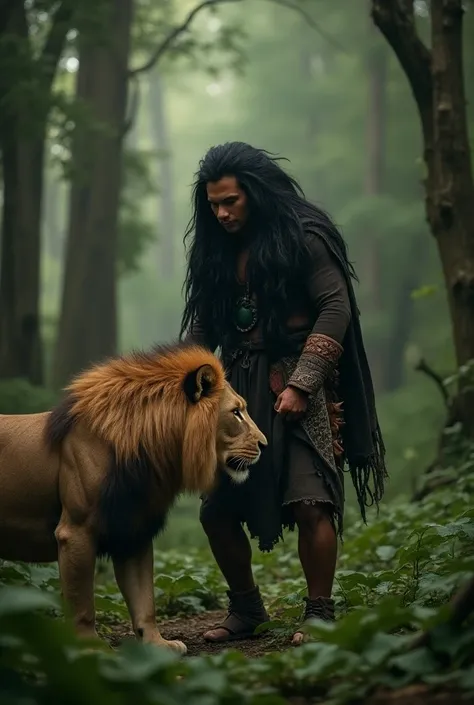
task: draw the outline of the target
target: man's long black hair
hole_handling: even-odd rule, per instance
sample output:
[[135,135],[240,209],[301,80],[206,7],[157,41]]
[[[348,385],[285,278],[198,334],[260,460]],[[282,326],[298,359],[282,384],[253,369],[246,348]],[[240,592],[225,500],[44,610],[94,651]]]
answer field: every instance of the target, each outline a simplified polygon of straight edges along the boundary
[[300,184],[280,167],[278,159],[265,150],[255,148],[243,142],[231,142],[211,148],[200,162],[192,191],[193,212],[184,237],[185,246],[189,242],[187,271],[184,285],[185,305],[181,325],[181,337],[197,318],[208,334],[222,343],[229,333],[235,304],[237,249],[239,234],[228,234],[219,223],[208,201],[206,185],[227,176],[234,176],[247,197],[249,209],[249,227],[253,233],[250,241],[247,274],[251,290],[256,295],[263,336],[269,344],[278,344],[284,340],[284,326],[292,294],[301,287],[307,272],[309,258],[308,242],[303,223],[310,221],[313,228],[335,247],[347,269],[349,276],[356,277],[352,265],[348,262],[345,242],[327,213],[307,201]]

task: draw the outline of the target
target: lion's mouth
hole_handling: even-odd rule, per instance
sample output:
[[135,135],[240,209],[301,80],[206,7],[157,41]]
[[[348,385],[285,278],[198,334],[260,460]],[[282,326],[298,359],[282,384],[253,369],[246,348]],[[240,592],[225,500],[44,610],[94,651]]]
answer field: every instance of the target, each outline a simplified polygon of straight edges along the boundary
[[225,469],[230,476],[236,483],[240,484],[246,481],[249,475],[251,465],[255,464],[260,459],[260,452],[255,458],[251,459],[236,456],[228,458],[225,464]]
[[249,459],[245,459],[240,457],[232,457],[227,460],[226,464],[229,469],[235,472],[241,472],[248,471],[248,467],[250,463]]

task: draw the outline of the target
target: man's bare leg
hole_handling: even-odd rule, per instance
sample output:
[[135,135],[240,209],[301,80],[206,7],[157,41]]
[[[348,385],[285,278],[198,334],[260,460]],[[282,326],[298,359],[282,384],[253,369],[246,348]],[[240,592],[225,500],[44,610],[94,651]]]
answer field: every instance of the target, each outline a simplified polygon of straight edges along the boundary
[[[298,543],[299,556],[307,584],[308,592],[308,598],[312,600],[331,597],[335,573],[337,557],[337,536],[330,517],[329,508],[326,508],[324,503],[313,505],[300,502],[295,507],[295,517],[299,532]],[[303,635],[300,631],[294,635],[292,643],[296,645],[302,643]]]
[[244,530],[240,523],[236,521],[222,519],[211,521],[206,521],[202,524],[208,538],[211,550],[218,565],[231,590],[237,592],[245,592],[255,587],[251,564],[252,558],[252,552],[250,543]]
[[[257,590],[253,576],[251,564],[252,556],[251,546],[243,528],[239,522],[231,519],[218,518],[200,520],[208,538],[213,555],[232,593],[244,596]],[[222,628],[217,628],[204,633],[204,639],[212,641],[227,641],[229,636],[229,630]],[[259,609],[259,593],[258,597],[252,596],[258,615]],[[261,604],[262,617],[267,617]]]
[[115,576],[119,587],[127,605],[131,618],[134,632],[138,639],[161,646],[169,648],[181,654],[185,654],[187,650],[185,644],[180,641],[168,641],[163,638],[159,631],[156,621],[153,576],[153,547],[151,541],[144,551],[139,555],[123,561],[113,560]]

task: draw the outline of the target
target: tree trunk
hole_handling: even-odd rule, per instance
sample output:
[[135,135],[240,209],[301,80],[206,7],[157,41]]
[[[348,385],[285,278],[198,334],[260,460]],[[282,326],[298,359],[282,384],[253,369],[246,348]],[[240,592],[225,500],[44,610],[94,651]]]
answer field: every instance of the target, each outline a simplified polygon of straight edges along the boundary
[[[432,63],[434,131],[433,179],[434,187],[428,202],[428,219],[437,243],[445,279],[452,322],[453,337],[457,364],[461,366],[474,358],[474,189],[467,121],[463,66],[462,21],[463,17],[462,0],[433,0],[432,5]],[[463,421],[470,434],[474,437],[474,393],[460,385],[460,407]]]
[[[8,12],[0,12],[2,22],[4,59],[9,68],[0,75],[0,144],[3,161],[3,174],[2,253],[0,273],[0,378],[24,377],[36,385],[43,382],[40,306],[41,205],[42,201],[45,140],[52,86],[67,32],[72,21],[72,4],[65,0],[57,5],[44,46],[38,59],[34,61],[31,50],[24,3],[10,3]],[[29,81],[36,88],[32,93],[32,104],[11,98],[21,80],[27,86]],[[38,102],[36,91],[41,91],[41,98]],[[6,41],[7,33],[13,41]]]
[[117,275],[116,271],[118,240],[117,236],[118,214],[122,175],[122,153],[126,120],[128,69],[133,0],[112,0],[108,29],[108,45],[82,41],[77,82],[77,95],[88,107],[94,118],[102,127],[80,124],[76,125],[73,150],[74,177],[71,189],[68,233],[61,313],[54,368],[54,384],[61,387],[75,374],[90,364],[116,353],[117,339]]
[[173,279],[175,272],[175,243],[173,177],[172,158],[165,105],[164,89],[159,71],[155,69],[150,80],[150,99],[151,121],[155,146],[159,154],[159,187],[160,193],[158,219],[158,248],[160,261],[159,265],[162,276],[165,280]]
[[[28,119],[22,108],[9,98],[14,87],[10,81],[13,70],[2,74],[0,94],[3,106],[0,121],[0,133],[3,169],[2,254],[0,272],[0,378],[24,377],[34,384],[42,384],[41,338],[39,300],[41,200],[44,156],[45,115],[37,115],[36,124],[27,127]],[[12,69],[17,64],[22,76],[29,65],[21,56],[28,44],[28,27],[23,3],[18,3],[5,17],[4,31],[17,41],[8,43],[9,63]]]
[[2,226],[2,254],[0,276],[0,315],[1,327],[0,350],[0,376],[4,378],[24,377],[34,384],[42,384],[42,362],[39,300],[40,286],[40,238],[41,204],[44,152],[44,142],[24,139],[19,136],[18,128],[12,119],[10,126],[2,135],[4,195]]
[[[474,187],[467,124],[463,63],[462,25],[463,21],[463,0],[431,0],[431,52],[417,36],[413,0],[372,0],[372,13],[375,22],[393,48],[408,79],[418,107],[424,140],[424,157],[427,169],[425,184],[427,218],[437,243],[446,285],[457,366],[461,366],[474,359]],[[461,421],[467,434],[474,438],[474,393],[461,384],[456,406]]]

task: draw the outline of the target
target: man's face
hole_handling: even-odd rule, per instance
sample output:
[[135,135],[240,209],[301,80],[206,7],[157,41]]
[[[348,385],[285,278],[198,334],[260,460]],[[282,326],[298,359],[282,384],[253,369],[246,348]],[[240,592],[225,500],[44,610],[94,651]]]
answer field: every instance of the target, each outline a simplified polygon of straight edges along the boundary
[[208,182],[206,187],[209,202],[213,211],[219,222],[226,231],[230,233],[238,233],[245,225],[248,219],[248,208],[247,197],[245,193],[240,187],[234,176],[226,176],[216,182]]

